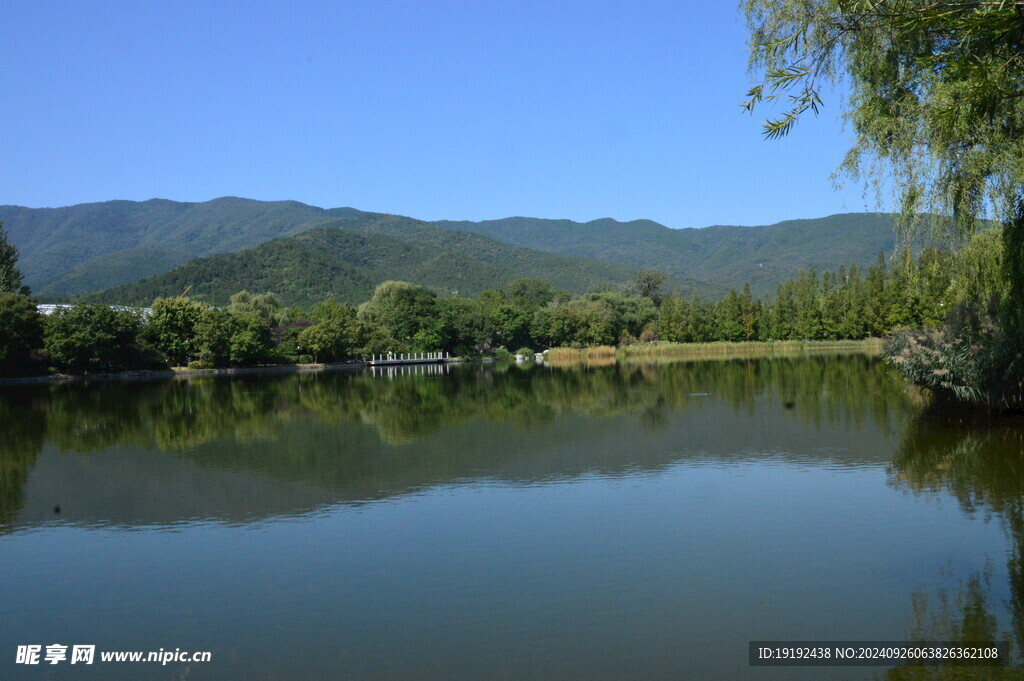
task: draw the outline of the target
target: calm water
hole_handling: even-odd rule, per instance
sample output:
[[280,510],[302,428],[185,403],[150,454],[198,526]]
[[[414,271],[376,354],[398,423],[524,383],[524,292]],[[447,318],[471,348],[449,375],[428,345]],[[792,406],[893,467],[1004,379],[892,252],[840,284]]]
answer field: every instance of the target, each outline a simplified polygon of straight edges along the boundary
[[[750,668],[746,644],[753,639],[1010,639],[1018,651],[1024,635],[1024,431],[1011,423],[951,424],[936,417],[879,360],[850,356],[573,369],[456,367],[444,374],[387,377],[361,372],[86,385],[18,386],[0,391],[0,679],[264,679],[735,679],[916,678],[877,668]],[[212,663],[16,666],[17,644],[95,644],[98,650],[211,650]]]

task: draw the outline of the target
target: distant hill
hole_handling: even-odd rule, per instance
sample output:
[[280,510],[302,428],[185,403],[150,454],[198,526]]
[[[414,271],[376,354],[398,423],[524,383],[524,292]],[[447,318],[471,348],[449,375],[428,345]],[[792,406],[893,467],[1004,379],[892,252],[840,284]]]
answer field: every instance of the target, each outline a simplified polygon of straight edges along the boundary
[[[711,296],[749,282],[758,294],[773,292],[776,285],[803,268],[833,269],[855,262],[867,267],[881,250],[891,254],[896,242],[892,215],[854,213],[754,227],[716,226],[699,229],[672,229],[646,219],[623,223],[607,218],[586,223],[521,217],[479,222],[428,222],[348,208],[323,209],[293,201],[263,201],[226,197],[196,204],[158,199],[140,202],[114,201],[46,209],[0,206],[0,216],[23,257],[20,263],[28,283],[41,298],[66,298],[158,276],[196,258],[236,252],[329,224],[343,229],[384,235],[424,251],[415,257],[467,258],[473,262],[473,283],[510,276],[544,276],[563,288],[575,291],[622,281],[636,268],[652,268],[674,276],[668,288]],[[398,266],[372,270],[407,279],[423,276],[417,259]],[[457,289],[459,281],[435,275],[430,286]],[[505,268],[485,275],[477,264]],[[476,291],[476,283],[462,289]]]
[[470,231],[512,244],[633,267],[657,269],[669,274],[682,275],[729,287],[750,283],[757,294],[773,292],[778,283],[795,275],[800,268],[834,269],[856,263],[863,266],[872,264],[881,250],[892,255],[897,243],[893,216],[888,214],[848,213],[815,219],[793,220],[766,226],[715,226],[696,229],[671,229],[649,220],[626,222],[604,219],[584,223],[519,217],[480,222],[443,221],[434,224],[451,229]]
[[[445,230],[408,218],[366,215],[345,219],[289,237],[274,239],[255,248],[193,260],[160,275],[86,296],[88,300],[121,304],[149,304],[155,297],[177,295],[192,285],[190,297],[222,305],[238,290],[277,293],[286,304],[304,307],[330,296],[353,304],[368,300],[377,284],[388,279],[400,279],[430,287],[445,295],[474,296],[487,289],[501,288],[514,278],[542,276],[557,286],[577,293],[601,286],[617,286],[635,278],[635,271],[628,268],[511,246],[474,234]],[[689,296],[698,293],[717,295],[722,291],[673,276],[666,283],[666,288]]]
[[[190,203],[156,199],[141,202],[117,201],[76,205],[67,207],[34,209],[8,205],[0,206],[0,218],[21,254],[20,266],[29,284],[38,295],[55,296],[83,293],[151,275],[196,257],[248,248],[280,236],[299,233],[315,226],[360,212],[344,208],[327,210],[292,201],[266,202],[230,197],[199,203]],[[158,259],[122,257],[120,265],[108,256],[134,249],[162,253]]]
[[182,252],[164,249],[140,247],[117,251],[100,256],[76,266],[69,271],[35,289],[35,294],[45,297],[91,292],[161,274],[192,259],[190,255]]

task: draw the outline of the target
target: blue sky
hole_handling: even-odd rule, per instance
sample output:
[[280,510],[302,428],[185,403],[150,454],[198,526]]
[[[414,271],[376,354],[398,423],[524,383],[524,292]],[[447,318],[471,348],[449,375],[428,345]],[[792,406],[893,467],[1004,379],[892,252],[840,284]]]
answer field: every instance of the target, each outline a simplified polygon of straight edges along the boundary
[[198,201],[225,195],[296,200],[320,206],[347,206],[430,219],[484,219],[518,215],[582,220],[651,218],[672,227],[764,223],[874,208],[857,186],[837,193],[829,178],[849,144],[838,120],[840,102],[831,98],[819,119],[807,118],[786,141],[767,142],[760,135],[760,116],[743,115],[738,105],[748,87],[743,24],[733,2],[388,2],[104,2],[5,2],[0,7],[4,38],[0,85],[6,95],[0,110],[0,203],[43,207],[120,198]]

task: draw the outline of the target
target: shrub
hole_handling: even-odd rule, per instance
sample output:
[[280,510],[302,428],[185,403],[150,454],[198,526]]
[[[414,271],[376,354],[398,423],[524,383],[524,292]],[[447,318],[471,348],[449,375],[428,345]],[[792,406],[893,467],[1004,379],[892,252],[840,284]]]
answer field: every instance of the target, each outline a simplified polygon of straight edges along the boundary
[[513,354],[503,347],[498,347],[494,352],[494,359],[498,361],[510,361],[514,359]]
[[515,353],[516,355],[520,355],[527,358],[533,358],[535,353],[531,348],[527,347],[520,347]]
[[651,343],[658,340],[658,326],[654,321],[645,326],[638,340],[643,343]]
[[942,329],[932,331],[910,330],[896,333],[886,346],[885,356],[903,375],[916,384],[931,390],[940,397],[952,398],[998,411],[1018,412],[1024,409],[1024,346],[989,315],[959,310]]

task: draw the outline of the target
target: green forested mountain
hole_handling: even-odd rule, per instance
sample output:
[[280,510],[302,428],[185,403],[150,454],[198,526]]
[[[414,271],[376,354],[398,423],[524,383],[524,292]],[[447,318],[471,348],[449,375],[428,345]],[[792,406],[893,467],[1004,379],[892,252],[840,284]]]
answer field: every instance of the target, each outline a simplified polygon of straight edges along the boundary
[[116,251],[98,257],[76,266],[69,271],[42,285],[36,289],[38,294],[45,297],[93,292],[123,283],[127,283],[158,275],[193,259],[193,257],[183,252],[156,248],[139,247]]
[[650,220],[621,222],[611,219],[601,219],[585,223],[517,217],[483,222],[439,222],[434,224],[447,228],[474,232],[512,244],[634,267],[649,268],[732,287],[750,283],[755,294],[771,293],[779,283],[794,276],[801,269],[834,270],[851,264],[870,265],[881,251],[892,254],[895,247],[894,217],[888,214],[850,213],[815,219],[785,221],[773,225],[752,227],[716,226],[694,229],[671,229]]
[[[504,287],[509,281],[521,277],[545,277],[557,286],[578,293],[598,287],[620,285],[634,278],[635,272],[627,268],[509,246],[478,235],[447,231],[408,218],[363,216],[337,221],[295,236],[276,239],[249,250],[199,258],[158,276],[112,288],[86,297],[90,300],[122,304],[147,304],[156,297],[177,295],[192,285],[190,297],[222,305],[238,290],[277,293],[286,304],[304,307],[330,296],[352,304],[368,300],[377,284],[388,279],[402,279],[429,287],[447,295],[477,296],[483,290]],[[689,295],[696,293],[713,294],[716,289],[673,277],[666,282],[666,289]]]
[[[56,296],[87,292],[152,275],[196,257],[251,247],[280,236],[298,233],[320,224],[360,212],[344,208],[327,210],[292,201],[268,202],[229,197],[199,203],[190,203],[156,199],[141,202],[112,201],[55,208],[36,209],[5,205],[0,207],[0,217],[21,254],[20,266],[28,283],[39,295]],[[144,258],[123,253],[146,248]],[[162,255],[154,260],[150,249],[157,249]]]
[[[669,287],[680,292],[690,288],[714,297],[725,287],[739,287],[749,282],[757,295],[774,291],[775,286],[803,268],[832,269],[855,262],[866,268],[882,250],[892,253],[896,241],[890,214],[844,214],[818,219],[789,221],[762,227],[717,226],[700,229],[671,229],[646,219],[622,223],[608,218],[589,222],[518,218],[479,222],[426,222],[397,216],[364,212],[349,208],[324,209],[292,201],[267,202],[228,197],[196,204],[157,199],[142,202],[114,201],[48,209],[0,206],[0,217],[21,254],[20,266],[36,295],[54,298],[83,294],[159,275],[194,258],[238,251],[328,224],[351,230],[382,234],[449,259],[455,254],[523,276],[543,276],[569,291],[626,279],[625,269],[651,268],[688,280],[670,282]],[[442,277],[431,284],[442,288],[458,287]],[[400,267],[392,273],[402,279],[415,279]]]

